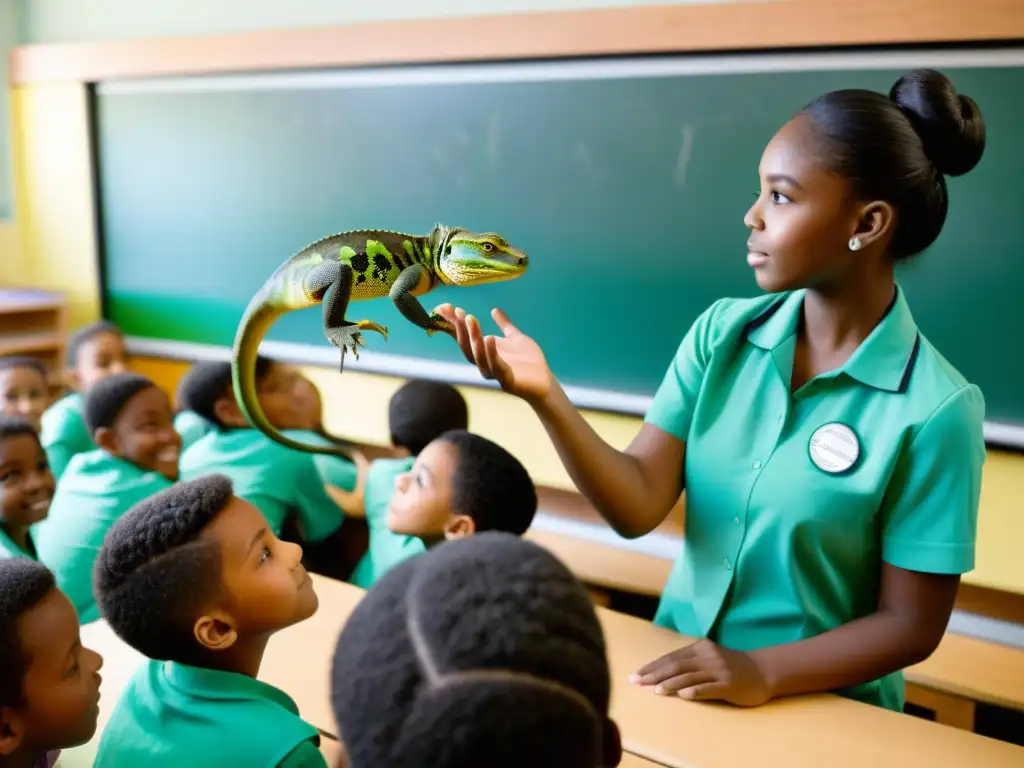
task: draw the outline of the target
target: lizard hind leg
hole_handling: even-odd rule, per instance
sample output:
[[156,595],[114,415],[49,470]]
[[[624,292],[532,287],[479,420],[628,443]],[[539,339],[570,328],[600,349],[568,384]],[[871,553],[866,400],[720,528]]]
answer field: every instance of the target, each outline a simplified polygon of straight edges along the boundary
[[335,261],[320,263],[308,273],[305,280],[305,289],[315,297],[322,296],[324,334],[330,342],[341,350],[339,372],[343,371],[346,351],[350,350],[358,361],[358,346],[365,346],[361,331],[370,330],[380,333],[387,339],[387,328],[368,320],[353,322],[345,318],[350,298],[353,279],[352,268],[347,264]]

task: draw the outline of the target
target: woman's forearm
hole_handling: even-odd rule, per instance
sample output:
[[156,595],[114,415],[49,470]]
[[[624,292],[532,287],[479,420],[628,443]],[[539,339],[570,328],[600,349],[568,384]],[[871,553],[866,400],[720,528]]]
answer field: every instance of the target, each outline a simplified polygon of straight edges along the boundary
[[557,382],[553,382],[550,393],[541,402],[532,404],[552,441],[566,470],[580,491],[619,534],[628,537],[640,536],[650,531],[664,519],[677,500],[680,490],[684,445],[675,438],[646,424],[626,452],[619,451],[603,440],[577,410]]
[[930,655],[938,642],[911,617],[892,611],[881,611],[840,626],[809,639],[752,651],[750,655],[764,676],[773,698],[785,696],[832,691],[872,681],[916,663]]

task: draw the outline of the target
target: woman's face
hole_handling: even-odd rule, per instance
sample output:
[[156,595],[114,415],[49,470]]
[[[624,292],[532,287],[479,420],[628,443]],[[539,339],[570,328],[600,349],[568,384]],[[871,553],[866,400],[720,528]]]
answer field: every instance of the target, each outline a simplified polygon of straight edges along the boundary
[[759,286],[765,291],[776,292],[805,288],[819,288],[840,282],[860,258],[860,253],[849,249],[849,240],[858,230],[861,207],[854,199],[848,181],[826,169],[817,158],[807,118],[799,115],[785,125],[773,138],[764,151],[759,168],[760,188],[757,199],[743,219],[751,233],[748,240],[748,262],[753,269]]

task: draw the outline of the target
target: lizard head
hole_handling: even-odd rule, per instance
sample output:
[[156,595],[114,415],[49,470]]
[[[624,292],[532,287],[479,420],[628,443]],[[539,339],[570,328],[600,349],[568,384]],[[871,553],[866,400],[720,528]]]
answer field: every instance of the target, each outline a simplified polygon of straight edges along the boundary
[[463,229],[453,229],[436,257],[441,280],[447,284],[464,285],[494,282],[513,279],[519,276],[528,268],[528,257],[525,252],[511,245],[507,240],[497,233],[478,233]]

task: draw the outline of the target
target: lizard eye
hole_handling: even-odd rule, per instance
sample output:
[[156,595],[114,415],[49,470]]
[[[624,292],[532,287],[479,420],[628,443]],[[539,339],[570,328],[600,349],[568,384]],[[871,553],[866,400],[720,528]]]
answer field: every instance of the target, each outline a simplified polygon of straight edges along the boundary
[[490,253],[494,251],[496,247],[492,243],[488,242],[484,242],[482,247],[485,252]]

